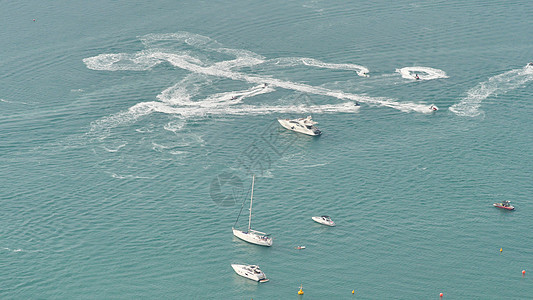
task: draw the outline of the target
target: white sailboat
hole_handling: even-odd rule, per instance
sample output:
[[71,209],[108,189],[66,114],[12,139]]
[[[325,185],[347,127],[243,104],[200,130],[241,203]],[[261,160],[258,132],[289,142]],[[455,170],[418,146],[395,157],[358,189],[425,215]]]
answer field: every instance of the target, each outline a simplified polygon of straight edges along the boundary
[[[235,236],[247,242],[254,244],[265,246],[271,246],[273,241],[272,242],[272,237],[265,233],[251,229],[252,210],[253,198],[253,190],[254,186],[255,176],[253,176],[252,181],[251,198],[250,202],[249,215],[249,222],[247,231],[243,231],[236,229],[233,226],[232,228],[234,236]],[[238,220],[238,217],[235,223],[236,224]],[[242,207],[241,210],[242,212]]]

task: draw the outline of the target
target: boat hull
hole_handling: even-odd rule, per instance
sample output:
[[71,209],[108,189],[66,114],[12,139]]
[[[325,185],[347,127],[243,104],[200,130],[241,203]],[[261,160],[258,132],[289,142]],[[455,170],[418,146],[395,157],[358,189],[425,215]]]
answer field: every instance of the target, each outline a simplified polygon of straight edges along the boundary
[[237,274],[248,279],[260,282],[265,282],[269,281],[266,277],[266,276],[262,271],[259,273],[254,272],[246,265],[235,264],[231,264],[232,267]]
[[312,217],[313,221],[314,221],[320,224],[333,227],[334,226],[336,225],[333,221],[329,222],[324,220],[320,217]]
[[306,129],[296,125],[290,123],[288,119],[278,119],[278,122],[285,128],[289,130],[308,135],[313,136],[317,136],[321,134],[321,132],[319,130],[315,131],[308,129]]
[[500,208],[508,210],[514,210],[514,207],[512,206],[503,206],[500,204],[496,203],[492,205],[495,207]]
[[268,247],[272,246],[273,240],[272,242],[272,238],[266,237],[256,234],[252,232],[244,232],[240,230],[234,229],[233,230],[233,235],[240,239],[249,243]]

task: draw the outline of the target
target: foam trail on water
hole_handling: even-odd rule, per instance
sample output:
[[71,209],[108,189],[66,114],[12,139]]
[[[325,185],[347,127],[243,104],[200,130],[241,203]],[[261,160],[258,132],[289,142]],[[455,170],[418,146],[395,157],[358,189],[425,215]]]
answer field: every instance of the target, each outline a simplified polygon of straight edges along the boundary
[[403,78],[408,79],[416,80],[416,76],[417,74],[420,80],[430,80],[442,78],[448,78],[445,72],[439,69],[432,68],[428,67],[405,67],[400,69],[396,69],[396,72],[400,73]]
[[126,144],[122,144],[120,145],[116,148],[115,149],[111,149],[106,147],[103,147],[106,151],[111,152],[117,152],[122,148],[126,146]]
[[[174,105],[191,106],[195,106],[209,108],[220,106],[227,106],[242,103],[243,99],[274,91],[274,89],[263,84],[246,90],[227,92],[214,94],[201,101],[193,101],[188,97],[166,98],[170,95],[180,95],[180,93],[175,91],[170,90],[157,96],[163,102],[171,103]],[[178,88],[178,91],[182,92],[184,91]]]
[[[121,53],[117,54],[102,54],[94,57],[90,57],[83,60],[88,68],[96,70],[147,70],[163,62],[168,62],[175,66],[192,72],[198,75],[214,76],[249,82],[255,84],[269,83],[273,87],[279,87],[307,93],[336,97],[343,100],[349,100],[369,103],[374,105],[391,107],[406,112],[414,111],[428,113],[427,105],[408,103],[400,103],[390,99],[365,97],[308,85],[274,79],[267,76],[254,76],[232,71],[233,68],[257,65],[263,63],[272,63],[282,65],[303,65],[323,68],[353,70],[363,77],[369,71],[366,67],[354,64],[339,64],[327,63],[311,58],[282,58],[265,61],[264,57],[247,50],[225,48],[211,38],[187,32],[179,32],[167,34],[150,34],[139,38],[147,49],[134,54]],[[214,60],[220,60],[220,54],[236,56],[235,60],[226,60],[214,63],[207,63],[203,62],[212,54],[202,54],[202,59],[194,57],[190,53],[197,53],[196,49],[217,54]],[[431,68],[426,68],[430,73]]]
[[288,66],[303,65],[316,67],[321,68],[333,69],[342,70],[351,70],[356,72],[360,76],[364,77],[368,77],[369,69],[363,66],[354,64],[342,64],[326,63],[316,59],[308,58],[289,57],[287,58],[280,58],[271,60],[274,64],[282,66]]
[[[406,102],[398,102],[391,99],[380,98],[376,98],[348,93],[342,91],[329,89],[267,77],[253,75],[249,75],[224,69],[220,69],[215,66],[202,66],[195,63],[195,59],[187,55],[178,55],[169,53],[157,52],[144,52],[145,58],[149,63],[142,63],[143,67],[150,64],[153,65],[166,61],[179,68],[190,71],[194,73],[218,77],[228,78],[234,80],[244,81],[255,84],[262,84],[266,83],[270,86],[274,87],[278,87],[310,94],[329,96],[343,100],[349,100],[393,108],[405,112],[415,112],[430,113],[431,111],[427,104],[418,104]],[[112,54],[102,54],[94,57],[83,59],[89,69],[115,71],[114,65],[116,57]],[[122,66],[118,66],[120,70],[123,70]],[[106,58],[110,58],[109,62]]]
[[[142,102],[135,105],[127,110],[101,119],[92,123],[90,131],[88,135],[100,134],[109,131],[113,128],[134,122],[140,118],[154,112],[162,113],[166,114],[179,115],[185,118],[212,115],[247,115],[251,114],[258,115],[262,115],[274,113],[334,113],[338,112],[353,113],[359,111],[359,106],[352,102],[346,102],[338,104],[312,105],[303,104],[301,105],[271,106],[267,105],[263,106],[244,105],[227,107],[223,106],[207,107],[194,106],[190,107],[176,107],[163,102],[152,101],[150,102]],[[172,131],[181,129],[171,128],[167,126],[164,128]],[[98,135],[101,140],[106,137]]]
[[457,115],[473,117],[480,115],[479,108],[483,100],[492,95],[499,93],[504,93],[517,88],[528,82],[533,80],[533,66],[528,66],[524,67],[524,68],[512,70],[490,78],[486,81],[481,83],[477,86],[469,90],[466,97],[462,98],[460,102],[453,105],[448,109]]

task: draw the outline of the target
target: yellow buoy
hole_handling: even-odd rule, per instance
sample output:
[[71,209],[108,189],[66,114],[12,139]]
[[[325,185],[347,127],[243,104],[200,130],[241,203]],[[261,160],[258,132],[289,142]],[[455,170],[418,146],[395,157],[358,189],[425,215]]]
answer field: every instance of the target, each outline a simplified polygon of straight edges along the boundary
[[500,248],[500,252],[504,251],[503,250],[503,248]]
[[304,293],[302,288],[302,284],[300,287],[300,290],[298,291],[298,295],[303,295]]
[[352,290],[352,294],[356,293],[355,292],[355,290]]

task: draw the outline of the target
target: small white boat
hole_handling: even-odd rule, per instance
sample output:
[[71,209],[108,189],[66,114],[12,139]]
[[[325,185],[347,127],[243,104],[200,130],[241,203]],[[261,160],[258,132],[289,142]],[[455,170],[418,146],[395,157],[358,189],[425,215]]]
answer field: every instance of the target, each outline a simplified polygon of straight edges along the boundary
[[[233,230],[233,235],[247,242],[263,246],[272,246],[273,241],[269,234],[251,229],[252,212],[253,196],[253,191],[255,179],[254,175],[252,179],[251,196],[249,212],[249,222],[248,227],[246,231],[240,230],[235,228],[236,223],[237,224],[240,214],[239,215],[232,230]],[[242,212],[242,207],[241,210]]]
[[429,108],[431,111],[437,111],[438,109],[438,107],[437,106],[432,104]]
[[266,276],[260,268],[256,265],[231,264],[232,267],[237,274],[243,277],[256,281],[261,282],[266,282],[270,280],[266,278]]
[[278,122],[285,128],[297,132],[313,136],[321,135],[321,131],[317,127],[313,126],[318,123],[312,120],[310,115],[306,118],[292,119],[278,119]]
[[324,215],[319,217],[318,216],[312,217],[313,221],[314,221],[321,224],[329,226],[334,226],[336,225],[332,219],[328,216]]

